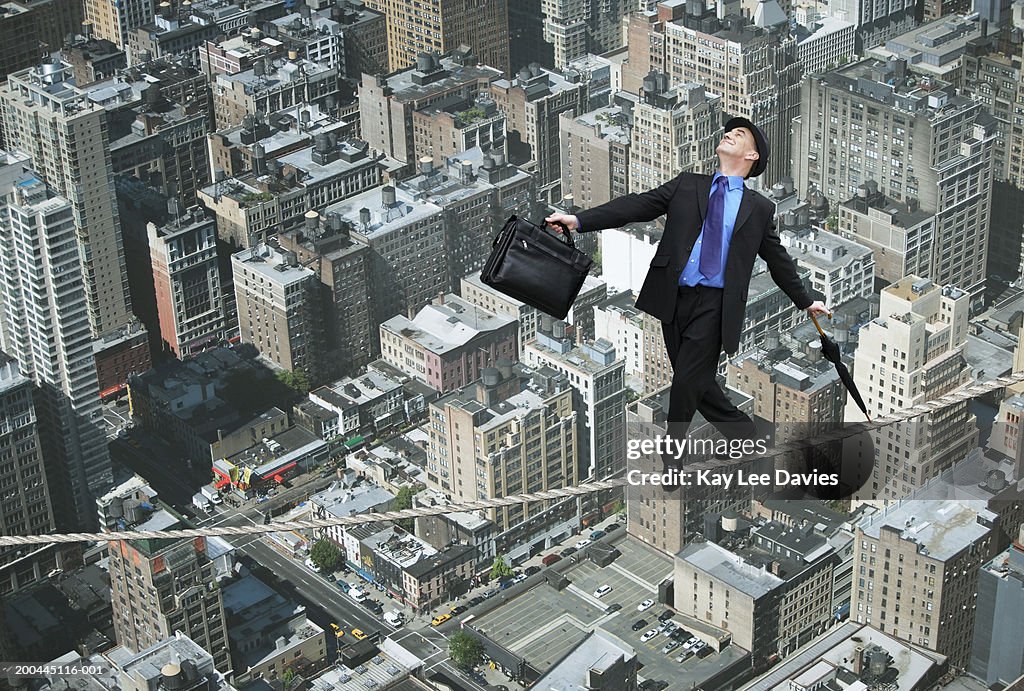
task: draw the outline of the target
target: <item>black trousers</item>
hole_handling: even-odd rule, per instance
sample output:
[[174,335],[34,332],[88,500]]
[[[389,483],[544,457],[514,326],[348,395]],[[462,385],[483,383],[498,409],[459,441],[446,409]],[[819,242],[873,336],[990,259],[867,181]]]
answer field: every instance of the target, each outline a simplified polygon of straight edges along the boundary
[[723,289],[705,286],[685,287],[681,285],[678,289],[674,322],[662,324],[666,348],[674,369],[668,415],[669,435],[678,438],[684,437],[697,411],[728,439],[751,439],[757,436],[756,424],[731,402],[716,380],[716,373],[722,349],[721,332]]

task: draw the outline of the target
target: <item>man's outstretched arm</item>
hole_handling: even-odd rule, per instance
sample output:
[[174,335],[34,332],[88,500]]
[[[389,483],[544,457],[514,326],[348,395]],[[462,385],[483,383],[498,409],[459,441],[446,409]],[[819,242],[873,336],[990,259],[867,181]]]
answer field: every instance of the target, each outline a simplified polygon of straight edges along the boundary
[[759,254],[766,262],[773,280],[793,302],[797,308],[808,311],[814,314],[831,314],[823,302],[812,300],[805,289],[796,269],[795,262],[782,245],[774,220],[772,220],[765,234],[759,249]]
[[611,228],[616,228],[635,222],[651,221],[667,212],[669,203],[679,184],[683,174],[680,175],[654,189],[638,194],[628,194],[575,215],[556,213],[549,216],[544,220],[550,224],[560,222],[565,223],[571,231],[588,232]]

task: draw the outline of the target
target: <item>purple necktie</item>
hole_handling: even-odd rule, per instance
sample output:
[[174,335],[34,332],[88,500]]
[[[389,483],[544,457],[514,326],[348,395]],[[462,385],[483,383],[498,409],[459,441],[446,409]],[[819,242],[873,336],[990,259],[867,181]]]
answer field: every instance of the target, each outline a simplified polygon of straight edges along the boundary
[[727,177],[720,176],[714,181],[708,204],[708,210],[703,229],[703,235],[699,263],[699,271],[704,277],[709,279],[721,272],[721,255],[724,219],[725,193]]

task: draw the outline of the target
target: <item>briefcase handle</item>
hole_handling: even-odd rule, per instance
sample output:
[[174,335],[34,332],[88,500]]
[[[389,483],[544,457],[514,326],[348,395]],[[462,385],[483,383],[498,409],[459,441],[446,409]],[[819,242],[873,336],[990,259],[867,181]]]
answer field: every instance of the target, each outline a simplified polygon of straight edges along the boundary
[[575,249],[575,244],[570,230],[565,223],[559,221],[551,223],[561,227],[562,231],[560,234],[556,234],[549,230],[548,230],[546,222],[541,224],[541,228],[552,235],[563,238],[567,244]]

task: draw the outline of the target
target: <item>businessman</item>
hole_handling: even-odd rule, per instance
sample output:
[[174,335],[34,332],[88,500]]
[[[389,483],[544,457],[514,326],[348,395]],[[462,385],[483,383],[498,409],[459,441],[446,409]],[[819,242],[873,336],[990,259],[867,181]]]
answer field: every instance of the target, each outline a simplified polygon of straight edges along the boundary
[[[757,254],[765,260],[773,279],[798,308],[812,314],[829,314],[823,302],[812,300],[805,290],[790,256],[781,245],[774,220],[775,206],[765,197],[745,188],[744,179],[758,176],[765,170],[770,153],[769,145],[761,130],[746,118],[734,117],[725,124],[723,136],[716,149],[720,165],[713,175],[683,173],[655,189],[639,194],[629,194],[575,215],[555,213],[545,219],[549,224],[564,223],[571,231],[588,232],[651,220],[666,214],[665,232],[657,249],[635,306],[661,320],[665,343],[674,370],[668,415],[670,438],[683,439],[697,410],[728,439],[754,439],[758,433],[752,420],[731,403],[715,379],[721,352],[734,353],[738,349],[752,267]],[[665,470],[683,466],[685,459],[664,455]]]

